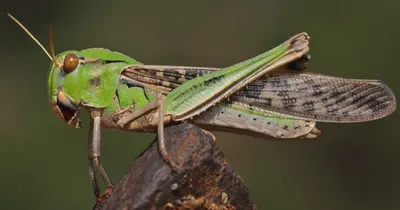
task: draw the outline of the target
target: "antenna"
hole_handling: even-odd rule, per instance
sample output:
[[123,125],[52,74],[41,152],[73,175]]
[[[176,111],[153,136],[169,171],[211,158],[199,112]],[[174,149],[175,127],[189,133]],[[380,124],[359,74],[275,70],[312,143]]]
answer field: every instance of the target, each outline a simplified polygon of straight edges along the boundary
[[54,39],[52,26],[51,25],[49,30],[50,44],[50,49],[53,60],[55,60],[55,56],[54,43]]
[[10,14],[8,12],[7,15],[23,29],[42,49],[45,53],[50,59],[50,60],[55,61],[54,58],[54,45],[53,48],[53,58],[44,47],[30,32],[15,18]]

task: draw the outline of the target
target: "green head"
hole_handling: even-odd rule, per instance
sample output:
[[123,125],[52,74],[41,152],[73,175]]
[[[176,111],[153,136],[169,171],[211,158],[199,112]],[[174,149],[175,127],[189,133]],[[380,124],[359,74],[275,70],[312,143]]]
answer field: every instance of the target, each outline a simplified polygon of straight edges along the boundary
[[80,127],[79,117],[79,113],[82,106],[101,108],[107,107],[112,103],[119,80],[120,75],[126,66],[140,64],[139,62],[123,54],[105,49],[98,48],[88,49],[80,51],[67,51],[55,56],[54,51],[53,37],[52,30],[50,30],[50,44],[52,56],[35,37],[15,18],[9,14],[7,15],[22,28],[43,50],[52,62],[49,69],[48,86],[48,93],[51,106],[56,115],[73,127]]
[[70,125],[74,127],[80,127],[79,117],[79,113],[82,106],[99,108],[103,108],[108,106],[112,103],[119,80],[120,75],[124,68],[129,65],[140,64],[137,61],[121,53],[99,48],[93,48],[80,51],[66,51],[54,57],[50,67],[48,79],[48,93],[53,112]]

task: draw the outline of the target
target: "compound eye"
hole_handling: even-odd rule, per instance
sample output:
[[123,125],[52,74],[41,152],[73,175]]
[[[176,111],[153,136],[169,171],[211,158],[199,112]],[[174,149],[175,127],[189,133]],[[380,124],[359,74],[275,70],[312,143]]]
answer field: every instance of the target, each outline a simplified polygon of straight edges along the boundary
[[75,70],[77,67],[79,63],[79,58],[74,54],[67,54],[64,60],[63,67],[65,73],[69,73]]

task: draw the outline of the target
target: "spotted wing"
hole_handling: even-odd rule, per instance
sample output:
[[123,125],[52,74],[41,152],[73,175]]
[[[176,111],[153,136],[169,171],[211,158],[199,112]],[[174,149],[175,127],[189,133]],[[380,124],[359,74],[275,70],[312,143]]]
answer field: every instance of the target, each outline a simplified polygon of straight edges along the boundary
[[[280,70],[259,79],[233,94],[229,97],[229,102],[236,106],[278,117],[328,122],[357,122],[368,121],[384,117],[392,113],[396,108],[396,102],[395,97],[390,88],[380,81],[376,80],[366,80],[348,79],[317,74],[309,73],[303,73]],[[166,66],[149,66],[145,65],[125,70],[123,74],[126,77],[163,91],[166,94],[176,87],[188,80],[209,73],[219,69],[213,68]]]
[[310,73],[289,73],[277,72],[275,74],[262,78],[251,84],[245,89],[239,91],[232,95],[232,103],[251,109],[256,109],[261,110],[268,114],[278,115],[283,117],[304,119],[327,122],[357,122],[368,121],[381,118],[390,114],[396,109],[396,101],[393,92],[383,82],[376,80],[367,80],[347,79]]

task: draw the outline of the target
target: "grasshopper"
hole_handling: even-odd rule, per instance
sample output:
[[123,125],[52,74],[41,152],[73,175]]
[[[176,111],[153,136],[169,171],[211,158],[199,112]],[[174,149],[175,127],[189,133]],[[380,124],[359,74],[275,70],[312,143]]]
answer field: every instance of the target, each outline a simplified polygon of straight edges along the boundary
[[207,130],[223,131],[261,137],[273,140],[296,139],[314,139],[321,133],[315,126],[317,122],[349,123],[375,120],[391,114],[396,108],[395,96],[388,86],[377,80],[368,80],[348,79],[304,72],[310,59],[309,52],[310,37],[305,33],[295,35],[276,47],[253,58],[222,69],[214,68],[177,66],[145,65],[121,53],[100,48],[92,48],[79,51],[71,50],[55,55],[52,30],[50,34],[51,56],[47,51],[30,33],[26,28],[13,17],[9,15],[44,51],[51,60],[48,79],[48,95],[53,112],[69,125],[75,128],[82,127],[79,118],[82,108],[87,109],[91,118],[89,129],[88,148],[89,172],[94,194],[97,200],[101,195],[97,180],[97,171],[108,189],[112,189],[113,184],[107,175],[100,161],[100,132],[102,128],[109,128],[137,132],[157,132],[160,153],[174,170],[178,165],[168,157],[163,136],[163,126],[184,122],[193,123]]

